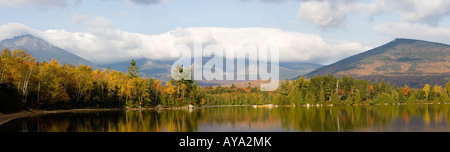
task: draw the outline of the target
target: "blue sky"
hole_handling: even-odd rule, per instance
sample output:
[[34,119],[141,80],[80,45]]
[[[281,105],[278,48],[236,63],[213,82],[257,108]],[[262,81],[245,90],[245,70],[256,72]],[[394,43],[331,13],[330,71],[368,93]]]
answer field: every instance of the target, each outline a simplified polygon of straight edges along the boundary
[[198,0],[194,2],[183,0],[173,0],[165,2],[161,4],[147,5],[131,4],[120,1],[112,1],[91,0],[87,1],[81,1],[81,4],[69,4],[69,7],[59,8],[44,8],[37,6],[3,7],[0,11],[3,14],[15,14],[13,15],[5,15],[0,19],[1,23],[18,22],[30,25],[35,25],[34,28],[43,30],[51,28],[60,28],[75,32],[86,30],[82,27],[78,26],[72,22],[71,16],[75,14],[108,18],[114,21],[115,27],[128,31],[149,34],[157,34],[169,31],[179,27],[268,27],[281,28],[289,30],[298,30],[302,27],[295,27],[292,23],[297,21],[298,2],[292,1],[280,3],[263,3],[256,1],[244,2],[236,0],[231,0],[227,1],[221,0]]
[[[167,59],[173,43],[196,37],[204,37],[206,42],[210,39],[220,45],[233,43],[240,44],[246,44],[250,41],[256,44],[265,44],[270,40],[281,40],[280,46],[281,50],[280,61],[298,61],[328,64],[349,56],[386,43],[398,37],[427,40],[450,44],[450,24],[449,20],[450,10],[450,2],[446,0],[421,1],[417,0],[400,0],[396,1],[382,0],[189,0],[55,0],[20,0],[16,1],[0,0],[0,33],[0,39],[5,39],[24,34],[31,34],[44,39],[57,46],[72,52],[96,63],[109,63],[139,57],[146,57],[152,59]],[[173,33],[187,33],[180,37]]]

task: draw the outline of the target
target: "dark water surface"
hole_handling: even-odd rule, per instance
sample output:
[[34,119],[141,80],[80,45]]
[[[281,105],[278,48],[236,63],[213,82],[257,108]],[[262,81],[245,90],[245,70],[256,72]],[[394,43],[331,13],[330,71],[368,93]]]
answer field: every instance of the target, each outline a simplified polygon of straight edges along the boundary
[[446,104],[419,104],[415,105],[390,105],[368,106],[356,106],[284,107],[275,107],[277,108],[261,107],[255,108],[248,106],[210,107],[203,107],[199,109],[191,110],[164,110],[102,111],[76,112],[49,114],[15,119],[0,126],[0,132],[121,132],[208,132],[212,131],[217,132],[227,131],[236,132],[264,132],[269,131],[273,132],[302,131],[311,131],[316,132],[331,131],[335,132],[340,131],[380,131],[384,132],[393,131],[419,132],[430,131],[450,131],[450,105]]

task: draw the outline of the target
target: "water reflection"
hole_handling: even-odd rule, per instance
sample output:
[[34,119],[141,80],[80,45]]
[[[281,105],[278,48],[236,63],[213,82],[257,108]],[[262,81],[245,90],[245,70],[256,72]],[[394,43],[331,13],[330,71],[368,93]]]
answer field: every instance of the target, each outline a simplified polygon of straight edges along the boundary
[[256,108],[244,106],[226,107],[205,107],[195,110],[163,110],[157,111],[153,110],[133,111],[104,111],[51,114],[25,118],[17,119],[0,126],[0,131],[49,132],[163,132],[167,131],[172,132],[222,131],[450,131],[450,127],[446,127],[450,119],[449,105],[435,105],[394,105],[372,106],[339,106],[329,107],[325,106],[317,107],[288,107],[266,108]]

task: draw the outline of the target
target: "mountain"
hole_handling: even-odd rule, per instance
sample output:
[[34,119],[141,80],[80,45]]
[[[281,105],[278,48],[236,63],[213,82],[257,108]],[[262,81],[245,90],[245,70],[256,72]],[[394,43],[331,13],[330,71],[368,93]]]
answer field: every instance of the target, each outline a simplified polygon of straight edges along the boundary
[[11,39],[6,39],[0,42],[0,49],[7,48],[11,50],[15,49],[19,49],[23,50],[28,53],[39,61],[45,61],[50,62],[53,58],[61,62],[61,64],[66,64],[70,63],[76,65],[82,64],[87,65],[94,66],[94,64],[89,61],[82,58],[74,54],[62,49],[55,46],[42,39],[35,37],[31,35],[21,35],[23,36],[18,36]]
[[[148,77],[154,77],[164,82],[168,82],[171,78],[171,67],[174,61],[164,60],[154,60],[143,58],[135,59],[136,64],[140,67],[140,75]],[[299,75],[308,73],[322,66],[318,64],[298,62],[280,62],[279,65],[280,76],[280,80],[289,79],[293,78]],[[249,80],[215,80],[211,81],[202,80],[198,81],[200,86],[211,86],[229,84],[236,83],[240,83],[249,82]],[[127,61],[123,62],[119,62],[110,64],[100,65],[102,67],[109,67],[115,70],[127,73],[129,65],[131,61]],[[203,58],[203,64],[210,60],[209,58]],[[248,68],[248,60],[246,60],[246,68]],[[236,70],[236,63],[235,68]]]
[[392,83],[401,86],[405,84],[414,87],[422,87],[425,83],[443,85],[448,81],[450,74],[450,45],[439,43],[418,40],[398,38],[390,42],[381,46],[353,56],[344,59],[335,63],[315,70],[305,75],[307,77],[312,77],[316,75],[324,75],[331,74],[339,76],[346,75],[350,75],[356,78],[359,78],[371,80],[379,80],[383,79],[388,80]]
[[308,73],[317,69],[321,67],[323,67],[323,65],[311,63],[303,62],[281,62],[279,63],[280,71],[279,69],[280,75],[280,80],[291,79],[296,77],[299,75],[307,74]]
[[[137,66],[139,67],[140,75],[141,76],[156,78],[161,81],[166,82],[170,80],[170,71],[173,61],[159,61],[143,58],[139,58],[141,59],[134,59],[136,63]],[[130,66],[130,64],[131,60],[129,61],[125,61],[108,64],[98,65],[105,68],[109,67],[114,70],[126,73],[128,72],[128,66]]]

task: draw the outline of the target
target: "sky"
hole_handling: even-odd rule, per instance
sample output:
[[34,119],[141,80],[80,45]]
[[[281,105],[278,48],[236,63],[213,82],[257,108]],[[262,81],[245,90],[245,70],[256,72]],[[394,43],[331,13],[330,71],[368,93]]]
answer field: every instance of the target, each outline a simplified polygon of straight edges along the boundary
[[360,53],[389,42],[396,38],[409,38],[450,44],[450,1],[446,0],[336,0],[184,0],[13,0],[0,0],[0,41],[24,34],[30,34],[43,39],[56,46],[71,52],[97,64],[106,64],[144,57],[155,60],[164,60],[171,59],[171,50],[175,44],[191,44],[195,38],[201,38],[204,44],[216,44],[225,48],[226,45],[278,45],[280,52],[280,62],[307,62],[321,64],[330,64],[346,57]]

